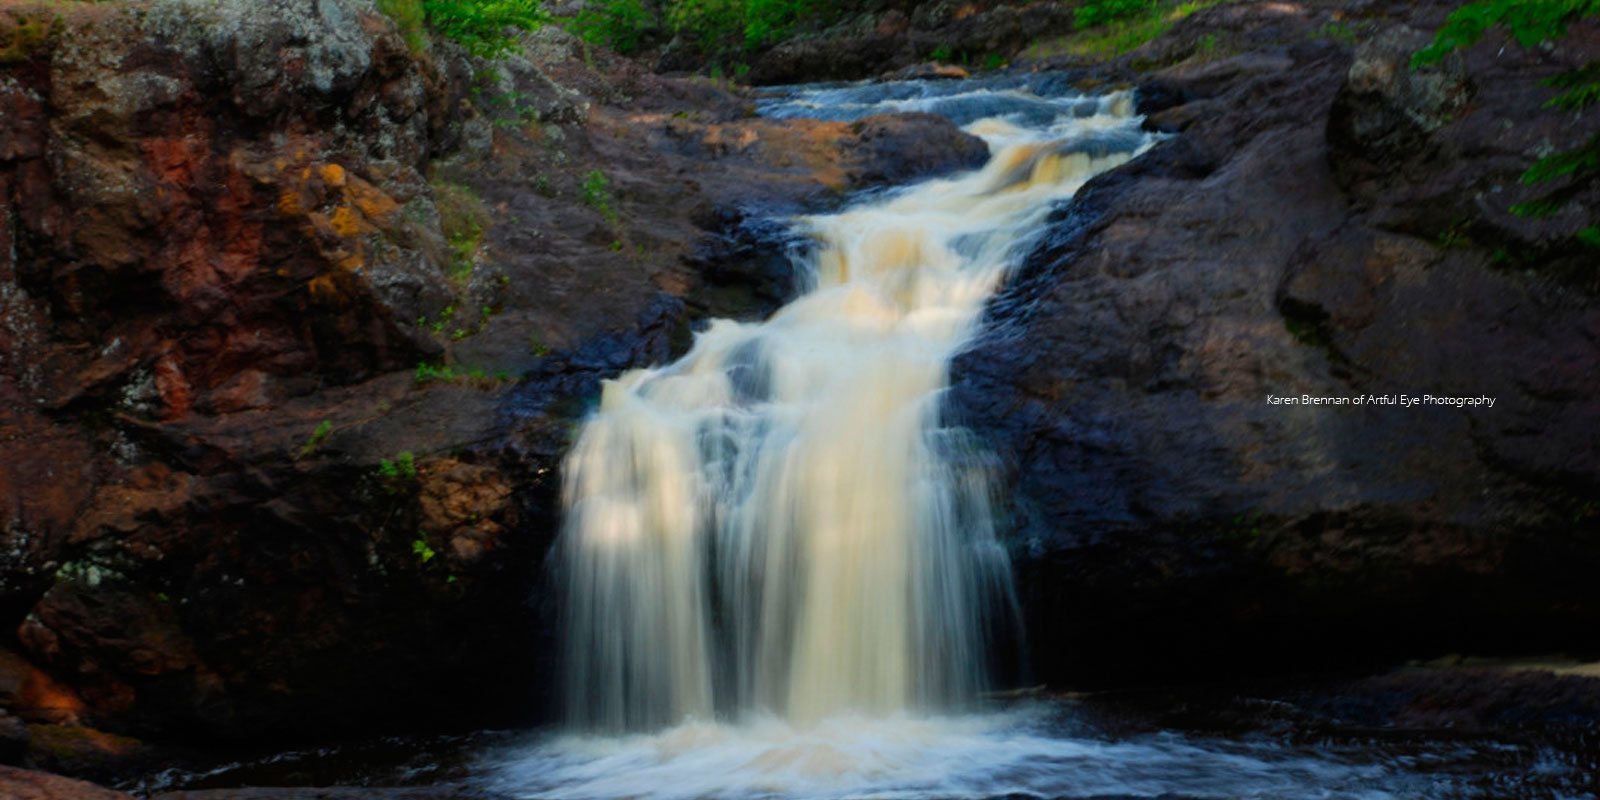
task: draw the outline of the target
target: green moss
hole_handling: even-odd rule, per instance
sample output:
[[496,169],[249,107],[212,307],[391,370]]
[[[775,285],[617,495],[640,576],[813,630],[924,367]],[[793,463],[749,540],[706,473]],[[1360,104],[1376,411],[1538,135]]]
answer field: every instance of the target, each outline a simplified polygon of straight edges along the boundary
[[530,351],[534,355],[541,358],[549,355],[553,350],[544,342],[537,332],[529,336]]
[[421,387],[433,383],[469,383],[476,384],[482,388],[487,388],[500,383],[513,380],[513,376],[505,370],[488,371],[481,367],[461,367],[445,364],[431,364],[424,362],[417,365],[414,372],[414,378],[417,386]]
[[470,187],[453,182],[435,181],[433,185],[436,206],[438,210],[441,230],[452,253],[451,277],[463,283],[470,278],[477,256],[491,223],[491,216],[482,201]]
[[25,61],[40,51],[49,40],[63,29],[63,20],[57,15],[51,15],[47,18],[42,14],[33,16],[23,14],[11,19],[8,26],[4,18],[0,18],[0,65],[8,65]]
[[375,0],[378,9],[394,21],[399,32],[413,53],[422,53],[427,47],[428,41],[425,15],[422,0]]
[[1345,23],[1336,21],[1326,23],[1318,28],[1313,34],[1313,38],[1320,39],[1328,39],[1352,46],[1358,43],[1360,36],[1355,28]]
[[1068,36],[1035,44],[1027,50],[1029,56],[1039,58],[1065,54],[1102,60],[1110,59],[1132,51],[1168,32],[1175,23],[1203,9],[1219,4],[1222,0],[1196,0],[1180,3],[1136,1],[1130,2],[1093,4],[1102,10],[1084,16],[1084,7],[1079,7],[1077,19],[1080,30]]

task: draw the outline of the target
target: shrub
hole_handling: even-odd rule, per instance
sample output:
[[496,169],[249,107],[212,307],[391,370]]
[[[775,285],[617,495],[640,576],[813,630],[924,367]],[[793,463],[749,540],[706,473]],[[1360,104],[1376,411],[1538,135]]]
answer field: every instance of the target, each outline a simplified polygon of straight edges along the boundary
[[402,35],[415,53],[425,47],[427,27],[456,42],[475,55],[490,58],[501,56],[516,46],[515,30],[534,30],[549,19],[538,0],[377,0],[378,9],[393,19]]
[[669,4],[665,12],[666,27],[672,32],[692,39],[721,66],[737,66],[749,52],[775,43],[793,34],[797,26],[807,21],[825,22],[840,16],[840,4],[820,2],[816,0],[676,0]]
[[1145,14],[1158,6],[1156,0],[1087,0],[1075,10],[1075,22],[1078,28],[1092,27]]
[[646,34],[657,26],[656,20],[639,0],[591,0],[574,18],[567,26],[586,42],[607,47],[618,53],[629,54],[637,51]]
[[537,0],[423,0],[423,7],[429,24],[442,35],[463,45],[470,53],[485,57],[497,57],[512,49],[516,44],[515,36],[506,34],[508,30],[535,30],[549,18]]

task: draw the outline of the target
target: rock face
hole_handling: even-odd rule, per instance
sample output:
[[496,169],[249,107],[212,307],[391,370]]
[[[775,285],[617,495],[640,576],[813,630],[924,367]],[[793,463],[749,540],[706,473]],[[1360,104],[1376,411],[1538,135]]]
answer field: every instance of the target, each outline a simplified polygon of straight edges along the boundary
[[[1242,2],[1198,12],[1136,58],[1209,35],[1234,52],[1187,60],[1142,78],[1151,125],[1179,133],[1130,166],[1094,181],[1058,220],[990,310],[989,333],[955,364],[952,414],[976,428],[1006,457],[1016,555],[1038,680],[1118,682],[1183,679],[1280,667],[1328,667],[1461,648],[1590,649],[1599,618],[1600,496],[1600,316],[1592,256],[1570,243],[1581,215],[1526,221],[1505,211],[1526,196],[1516,177],[1543,152],[1579,144],[1596,126],[1594,109],[1579,119],[1542,109],[1541,78],[1597,56],[1588,28],[1547,54],[1487,43],[1437,70],[1409,71],[1409,55],[1441,21],[1446,5],[1362,4],[1364,14],[1336,20],[1310,6]],[[1494,407],[1274,405],[1268,396],[1493,396]],[[1336,23],[1357,31],[1358,49],[1316,32]]]
[[16,800],[130,800],[130,795],[102,788],[89,783],[48,774],[0,766],[0,790],[4,790],[4,796]]
[[415,53],[367,0],[153,1],[139,3],[6,5],[0,27],[45,21],[55,32],[0,64],[0,486],[0,704],[0,746],[25,750],[31,763],[69,769],[138,749],[121,735],[203,740],[507,721],[536,714],[549,677],[549,600],[541,594],[560,455],[597,382],[626,368],[659,362],[687,344],[690,322],[702,313],[759,314],[790,291],[782,240],[750,220],[833,203],[851,188],[969,165],[984,158],[983,144],[934,117],[781,124],[754,119],[744,98],[703,84],[664,80],[602,54],[589,63],[559,29],[528,36],[523,53],[494,64],[474,61],[445,41]]

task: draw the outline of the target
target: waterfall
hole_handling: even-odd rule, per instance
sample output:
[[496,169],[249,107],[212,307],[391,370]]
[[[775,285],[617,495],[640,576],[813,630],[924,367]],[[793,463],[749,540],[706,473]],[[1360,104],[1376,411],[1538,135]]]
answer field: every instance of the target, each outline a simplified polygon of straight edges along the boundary
[[587,421],[564,467],[565,521],[556,552],[565,590],[565,676],[569,718],[579,728],[617,731],[761,714],[810,725],[839,715],[942,711],[970,704],[987,684],[985,661],[996,634],[1013,620],[1009,563],[995,536],[991,503],[995,490],[982,450],[940,416],[950,359],[973,334],[984,304],[1055,206],[1093,176],[1130,158],[1147,144],[1127,95],[1045,97],[1026,85],[981,87],[913,82],[801,89],[767,102],[766,114],[849,118],[906,108],[944,113],[989,143],[992,157],[980,171],[921,183],[835,213],[794,219],[795,230],[813,243],[799,267],[810,279],[806,291],[762,323],[714,320],[675,364],[631,371],[605,384],[597,413]]

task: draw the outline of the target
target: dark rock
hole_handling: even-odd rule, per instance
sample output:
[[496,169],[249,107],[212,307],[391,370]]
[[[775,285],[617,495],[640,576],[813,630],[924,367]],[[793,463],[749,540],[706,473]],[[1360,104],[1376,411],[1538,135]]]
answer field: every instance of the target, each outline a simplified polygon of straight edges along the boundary
[[103,781],[123,771],[148,765],[151,752],[138,740],[78,725],[35,724],[28,727],[28,746],[27,761],[30,766],[58,773],[65,773]]
[[[1600,401],[1584,387],[1600,381],[1594,293],[1551,280],[1560,252],[1530,272],[1498,268],[1485,230],[1533,232],[1501,220],[1489,182],[1511,182],[1537,155],[1523,134],[1571,147],[1587,134],[1564,115],[1541,110],[1540,56],[1511,48],[1487,64],[1493,41],[1468,54],[1475,101],[1460,108],[1455,84],[1396,72],[1378,82],[1349,49],[1312,38],[1319,12],[1269,3],[1237,3],[1200,12],[1174,27],[1172,38],[1193,38],[1189,25],[1228,31],[1246,52],[1214,61],[1188,61],[1146,77],[1153,125],[1183,133],[1086,187],[990,306],[987,334],[954,363],[951,414],[975,428],[1007,461],[1010,535],[1038,679],[1124,684],[1377,661],[1467,648],[1589,650],[1600,613],[1595,495],[1600,489]],[[1399,395],[1495,396],[1489,407],[1271,406],[1267,396]],[[1371,10],[1370,25],[1432,29],[1447,6],[1391,4]],[[1394,35],[1375,31],[1366,53],[1403,51]],[[1577,32],[1564,64],[1593,59]],[[1369,121],[1329,127],[1338,108]],[[1464,219],[1460,237],[1442,236],[1452,219]],[[1415,122],[1402,137],[1388,134],[1401,118]],[[1487,132],[1511,130],[1503,144]]]
[[25,758],[28,748],[28,733],[26,724],[20,719],[0,710],[0,764],[21,764]]

